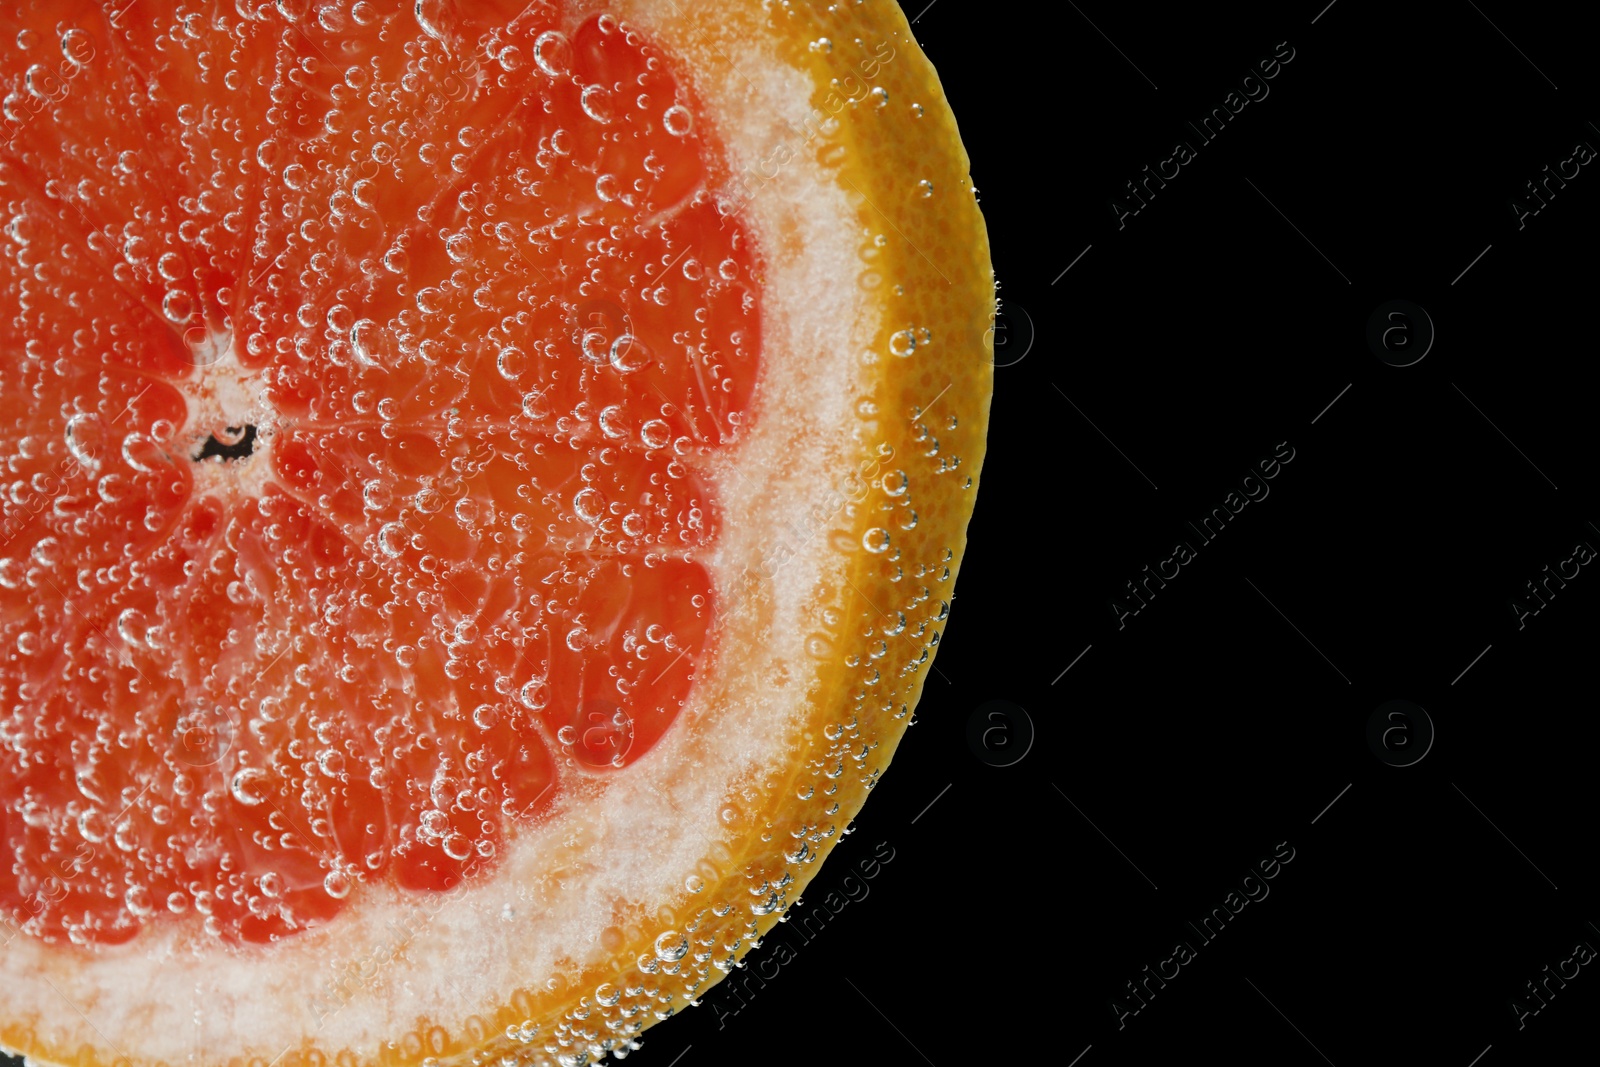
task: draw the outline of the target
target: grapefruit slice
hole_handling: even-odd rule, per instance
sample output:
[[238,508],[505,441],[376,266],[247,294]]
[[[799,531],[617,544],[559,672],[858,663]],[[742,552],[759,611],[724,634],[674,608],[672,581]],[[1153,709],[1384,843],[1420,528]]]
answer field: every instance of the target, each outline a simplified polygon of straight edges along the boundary
[[0,12],[0,463],[0,813],[8,877],[0,881],[0,1045],[57,1064],[308,1064],[582,1063],[635,1048],[642,1029],[696,1002],[784,915],[878,781],[910,717],[947,613],[981,461],[991,385],[992,272],[966,160],[937,80],[894,4],[549,3],[36,1]]

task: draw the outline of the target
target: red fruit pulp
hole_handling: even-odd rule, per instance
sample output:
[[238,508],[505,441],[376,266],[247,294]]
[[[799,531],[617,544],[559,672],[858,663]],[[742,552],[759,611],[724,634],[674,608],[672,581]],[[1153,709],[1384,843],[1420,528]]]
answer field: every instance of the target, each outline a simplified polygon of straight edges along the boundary
[[434,892],[493,864],[508,837],[583,781],[600,782],[643,756],[679,714],[708,651],[717,605],[705,559],[718,534],[709,459],[736,438],[750,405],[760,339],[756,266],[744,224],[709,194],[723,152],[661,50],[606,15],[575,24],[555,4],[457,15],[382,13],[366,2],[330,14],[241,0],[176,18],[147,3],[112,17],[93,5],[37,2],[0,15],[4,142],[0,156],[0,724],[1,914],[44,941],[123,942],[151,922],[188,921],[229,942],[267,942],[331,919],[370,883]]

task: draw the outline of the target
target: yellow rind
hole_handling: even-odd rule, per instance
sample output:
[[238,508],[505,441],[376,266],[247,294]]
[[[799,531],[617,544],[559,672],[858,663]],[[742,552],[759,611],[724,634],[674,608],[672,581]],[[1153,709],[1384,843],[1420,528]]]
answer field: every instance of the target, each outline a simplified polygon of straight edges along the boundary
[[[792,762],[789,780],[767,783],[762,805],[744,810],[743,837],[729,835],[728,875],[696,897],[700,923],[691,936],[692,953],[710,951],[708,974],[695,996],[704,996],[802,894],[861,807],[900,743],[931,667],[964,549],[984,454],[993,385],[994,282],[987,233],[969,174],[970,163],[937,74],[915,42],[903,10],[891,1],[822,6],[773,4],[761,30],[779,39],[786,59],[814,76],[814,107],[841,122],[821,148],[838,167],[840,183],[860,194],[857,217],[863,232],[888,238],[866,269],[880,275],[882,325],[873,350],[880,355],[871,398],[879,410],[880,439],[894,450],[876,473],[904,470],[909,485],[902,499],[918,515],[914,530],[891,526],[892,551],[878,556],[855,550],[887,514],[851,508],[832,535],[853,561],[843,585],[820,598],[818,612],[838,611],[834,665],[806,714],[810,751]],[[496,1021],[501,1028],[531,1019],[539,1026],[532,1044],[493,1039],[477,1052],[541,1062],[537,1054],[553,1036],[615,1038],[598,1019],[620,1017],[633,1006],[648,1028],[660,1001],[625,991],[662,985],[631,965],[637,955],[651,953],[654,927],[613,954],[621,967],[590,970],[572,993],[536,999],[529,1014],[509,1009]],[[828,94],[853,92],[844,80],[888,40],[895,56],[862,83],[869,102],[834,112]],[[932,340],[904,360],[890,356],[890,335],[907,328],[927,328]],[[872,658],[886,616],[905,613],[906,629],[879,659]],[[752,920],[749,907],[763,885],[778,892],[779,908]],[[591,992],[605,982],[626,992],[614,1008],[599,1007]],[[803,841],[811,853],[800,863],[786,859]],[[809,47],[823,37],[833,45],[827,53]],[[888,93],[882,107],[869,94],[873,88]],[[816,787],[810,800],[797,799],[806,786]],[[842,728],[837,741],[826,737],[831,726]],[[723,904],[732,908],[724,919],[713,914]],[[931,196],[924,196],[919,181],[932,182]]]

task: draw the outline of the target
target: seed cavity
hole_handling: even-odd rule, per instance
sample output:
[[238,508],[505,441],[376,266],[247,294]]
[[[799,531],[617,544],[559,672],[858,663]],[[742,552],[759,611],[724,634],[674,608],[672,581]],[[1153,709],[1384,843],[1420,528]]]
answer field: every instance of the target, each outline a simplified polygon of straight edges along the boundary
[[192,457],[194,461],[200,462],[213,458],[224,460],[232,460],[248,458],[253,452],[258,428],[254,425],[246,425],[242,427],[227,427],[221,435],[213,432],[202,445],[200,452]]

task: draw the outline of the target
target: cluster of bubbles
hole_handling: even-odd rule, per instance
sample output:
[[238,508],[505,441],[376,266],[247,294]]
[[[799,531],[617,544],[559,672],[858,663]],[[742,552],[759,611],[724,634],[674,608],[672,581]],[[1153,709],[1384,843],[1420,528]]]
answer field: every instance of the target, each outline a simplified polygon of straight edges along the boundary
[[[816,655],[829,657],[850,631],[865,635],[864,653],[844,659],[851,685],[842,717],[823,726],[821,741],[791,787],[798,802],[783,822],[754,824],[748,812],[732,804],[721,811],[726,827],[776,845],[780,862],[770,865],[701,862],[699,870],[686,876],[681,914],[662,910],[653,943],[622,975],[594,986],[556,1020],[526,1018],[505,1028],[505,1059],[518,1064],[587,1064],[609,1056],[620,1059],[640,1047],[637,1037],[648,1020],[667,1018],[683,1007],[701,1004],[708,985],[737,968],[742,950],[758,947],[761,933],[770,923],[787,921],[806,867],[817,863],[851,828],[842,825],[841,805],[859,806],[861,795],[880,780],[882,724],[910,717],[909,694],[938,642],[950,609],[953,551],[918,528],[909,473],[897,461],[936,476],[961,469],[960,459],[939,444],[934,431],[955,434],[959,424],[954,415],[934,416],[938,397],[909,411],[916,453],[897,458],[891,449],[878,449],[870,488],[846,506],[848,520],[878,515],[883,526],[868,527],[863,546],[899,592],[886,613],[841,589],[819,609]],[[924,349],[933,342],[930,330],[911,326],[906,332]],[[719,895],[711,901],[695,899],[715,884]]]
[[710,145],[675,75],[648,41],[607,15],[568,25],[538,4],[507,26],[483,26],[433,0],[410,9],[240,1],[238,14],[130,19],[114,49],[105,24],[18,33],[19,49],[103,57],[78,75],[72,99],[21,127],[0,166],[0,306],[17,310],[0,335],[0,492],[0,781],[4,857],[17,875],[0,886],[0,909],[33,937],[87,943],[122,942],[162,915],[188,917],[225,941],[271,941],[330,918],[368,881],[440,890],[495,862],[513,828],[547,808],[570,775],[604,774],[637,758],[667,729],[691,688],[714,608],[704,557],[717,535],[718,507],[701,473],[709,455],[739,438],[756,372],[761,330],[747,238],[705,191]]

